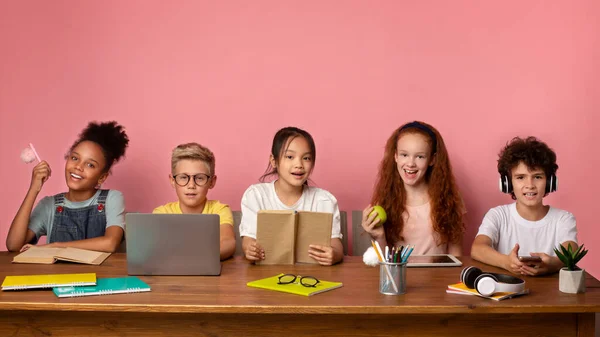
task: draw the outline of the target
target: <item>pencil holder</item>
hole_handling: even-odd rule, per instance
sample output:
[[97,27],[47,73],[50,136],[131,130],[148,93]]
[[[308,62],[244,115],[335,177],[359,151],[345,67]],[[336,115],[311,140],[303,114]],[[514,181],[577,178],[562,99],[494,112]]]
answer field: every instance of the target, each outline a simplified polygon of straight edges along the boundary
[[400,295],[406,293],[406,262],[402,263],[380,262],[380,276],[379,289],[380,293],[387,295]]

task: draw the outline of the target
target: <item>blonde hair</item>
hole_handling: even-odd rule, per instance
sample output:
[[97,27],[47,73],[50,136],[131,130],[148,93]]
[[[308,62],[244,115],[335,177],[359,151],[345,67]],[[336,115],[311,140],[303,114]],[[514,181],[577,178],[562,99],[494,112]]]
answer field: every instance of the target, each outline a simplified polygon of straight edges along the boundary
[[172,169],[173,174],[177,163],[182,160],[197,160],[202,161],[208,166],[211,177],[215,172],[215,157],[212,151],[205,147],[197,143],[193,142],[193,143],[180,144],[175,148],[173,149],[171,161]]

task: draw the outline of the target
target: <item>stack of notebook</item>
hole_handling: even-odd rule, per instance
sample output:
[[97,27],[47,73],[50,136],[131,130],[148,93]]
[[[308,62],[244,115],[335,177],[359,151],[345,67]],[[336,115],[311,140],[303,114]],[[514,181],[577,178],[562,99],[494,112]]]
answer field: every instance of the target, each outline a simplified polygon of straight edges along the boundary
[[2,285],[2,290],[24,290],[31,289],[52,288],[55,295],[59,297],[67,297],[114,294],[125,293],[146,292],[151,290],[150,286],[135,276],[114,278],[96,278],[96,273],[84,273],[80,274],[61,274],[39,275],[15,276],[6,276]]

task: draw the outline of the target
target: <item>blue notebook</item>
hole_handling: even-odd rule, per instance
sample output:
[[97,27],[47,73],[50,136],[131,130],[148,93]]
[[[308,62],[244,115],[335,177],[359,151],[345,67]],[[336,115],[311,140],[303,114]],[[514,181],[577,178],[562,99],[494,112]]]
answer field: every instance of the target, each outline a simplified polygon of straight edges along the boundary
[[59,297],[72,297],[81,296],[102,295],[126,293],[147,292],[151,290],[150,286],[135,276],[129,276],[131,277],[109,278],[97,278],[96,285],[94,286],[79,286],[75,287],[71,286],[63,287],[57,287],[53,288],[54,294]]

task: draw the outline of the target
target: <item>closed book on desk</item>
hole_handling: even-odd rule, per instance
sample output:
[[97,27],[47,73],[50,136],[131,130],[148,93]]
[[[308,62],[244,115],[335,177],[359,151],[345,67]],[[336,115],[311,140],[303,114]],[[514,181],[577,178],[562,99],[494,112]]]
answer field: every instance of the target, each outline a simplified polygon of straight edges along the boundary
[[461,282],[458,283],[449,285],[448,284],[447,293],[454,294],[469,295],[473,295],[498,301],[524,295],[529,293],[529,289],[526,289],[521,292],[500,292],[496,293],[492,296],[484,296],[480,294],[476,289],[471,289]]
[[58,274],[38,275],[6,276],[2,285],[2,290],[21,290],[30,289],[49,288],[63,286],[77,286],[96,285],[96,273],[82,273],[80,274]]
[[135,276],[129,276],[131,277],[109,278],[98,278],[96,286],[72,287],[57,287],[53,288],[54,294],[58,297],[75,297],[82,296],[103,295],[127,293],[146,292],[151,291],[150,286]]
[[52,264],[59,260],[78,263],[95,265],[99,265],[105,261],[111,254],[109,253],[95,251],[75,248],[53,248],[32,246],[27,250],[17,255],[13,259],[12,263]]
[[344,283],[338,282],[332,282],[320,280],[318,284],[314,287],[306,287],[302,285],[297,281],[297,283],[283,284],[278,284],[280,275],[281,276],[285,274],[280,274],[275,276],[254,281],[247,283],[247,286],[251,287],[288,293],[306,296],[310,296],[331,290],[342,287]]
[[325,246],[331,246],[331,236],[333,217],[332,213],[286,210],[288,211],[274,210],[263,210],[258,212],[257,219],[257,242],[265,251],[265,259],[261,261],[257,261],[256,264],[286,264],[303,263],[318,264],[318,262],[309,256],[308,252],[310,244]]

